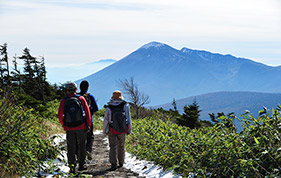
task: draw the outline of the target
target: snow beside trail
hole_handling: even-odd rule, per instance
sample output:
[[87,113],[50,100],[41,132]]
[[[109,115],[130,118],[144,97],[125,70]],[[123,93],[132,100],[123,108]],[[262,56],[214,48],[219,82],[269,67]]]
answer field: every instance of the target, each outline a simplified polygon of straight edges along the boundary
[[[64,173],[68,173],[70,170],[68,166],[66,166],[67,158],[67,152],[65,151],[60,151],[61,155],[59,155],[57,159],[54,160],[56,166],[60,171],[60,173]],[[66,139],[66,134],[58,134],[56,138],[54,140],[54,144],[58,145],[60,143],[65,141]],[[59,172],[54,172],[51,174],[46,175],[46,178],[53,178],[55,174],[56,175],[59,174]],[[63,162],[59,160],[64,160],[64,162]]]
[[[125,162],[124,167],[131,170],[136,173],[138,173],[140,176],[144,176],[148,178],[181,178],[181,176],[179,175],[175,175],[174,176],[173,171],[164,171],[162,167],[155,165],[151,162],[137,159],[137,158],[129,153],[126,152],[125,157]],[[62,151],[58,158],[60,158],[53,161],[58,169],[59,167],[60,173],[69,173],[69,169],[65,164],[67,161],[67,155],[66,151]],[[55,144],[58,144],[63,141],[66,140],[66,134],[59,134],[54,140]],[[60,174],[57,172],[52,172],[54,173],[45,175],[46,177],[47,178],[53,178],[54,176],[55,175]],[[94,134],[102,134],[102,131],[95,131]],[[108,139],[104,139],[108,144]],[[63,160],[65,162],[59,161],[59,159]]]
[[148,178],[181,178],[181,176],[179,175],[175,175],[174,176],[173,171],[164,171],[163,168],[157,165],[155,165],[151,162],[137,159],[136,156],[131,155],[130,153],[126,153],[125,156],[125,162],[124,167],[133,171],[133,172],[137,173],[141,176],[144,176]]
[[[124,167],[131,170],[136,173],[137,173],[141,176],[144,176],[148,178],[181,178],[181,176],[179,175],[174,175],[173,171],[164,171],[163,168],[157,165],[154,165],[152,162],[144,160],[140,160],[136,158],[136,156],[126,152],[125,155],[125,160]],[[108,140],[106,137],[105,139],[104,139],[108,144]],[[109,149],[109,146],[106,147]]]

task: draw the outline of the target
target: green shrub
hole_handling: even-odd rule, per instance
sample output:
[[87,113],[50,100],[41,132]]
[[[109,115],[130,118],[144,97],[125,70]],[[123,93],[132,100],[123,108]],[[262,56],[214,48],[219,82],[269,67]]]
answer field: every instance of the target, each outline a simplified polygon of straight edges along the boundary
[[42,116],[44,118],[51,121],[57,122],[59,125],[59,122],[58,115],[57,115],[60,102],[59,100],[52,100],[54,101],[47,102],[45,108],[43,112],[40,112],[40,113]]
[[234,128],[228,126],[233,122],[233,115],[230,119],[225,116],[219,119],[222,120],[213,127],[191,129],[179,126],[169,121],[164,122],[156,117],[133,121],[133,131],[127,140],[127,147],[128,151],[140,158],[149,160],[161,165],[167,169],[172,169],[186,177],[191,173],[198,177],[275,177],[281,176],[281,148],[280,144],[281,134],[281,128],[280,107],[271,112],[266,110],[260,111],[260,115],[257,119],[247,114],[243,115],[242,121],[244,128],[241,132],[237,133]]
[[22,106],[18,106],[14,103],[13,99],[5,95],[4,98],[0,100],[0,172],[0,177],[14,177],[15,175],[22,176],[22,175],[29,176],[35,174],[34,170],[38,169],[47,158],[56,158],[58,151],[55,147],[51,145],[49,140],[42,139],[48,137],[45,133],[46,129],[43,123],[44,119],[35,113],[33,109],[27,109]]
[[103,109],[99,110],[98,111],[94,113],[93,120],[94,130],[102,130],[103,128],[103,121],[104,120],[100,119],[104,117],[105,109],[104,107]]

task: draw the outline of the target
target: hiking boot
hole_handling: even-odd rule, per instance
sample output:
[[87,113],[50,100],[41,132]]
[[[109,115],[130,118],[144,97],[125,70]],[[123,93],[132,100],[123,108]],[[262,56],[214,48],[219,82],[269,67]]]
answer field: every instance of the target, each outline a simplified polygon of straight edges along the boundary
[[82,171],[87,170],[87,169],[86,165],[81,165],[83,166],[79,166],[78,171]]
[[86,156],[88,160],[92,160],[92,157],[91,152],[87,151],[86,154]]
[[117,168],[117,164],[112,164],[110,169],[108,170],[111,171],[115,171]]
[[119,168],[123,167],[123,163],[119,163],[118,169]]

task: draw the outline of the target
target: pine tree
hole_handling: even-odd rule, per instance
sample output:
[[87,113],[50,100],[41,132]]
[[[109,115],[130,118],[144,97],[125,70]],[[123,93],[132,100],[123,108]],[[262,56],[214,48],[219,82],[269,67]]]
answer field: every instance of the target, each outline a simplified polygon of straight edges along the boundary
[[40,75],[39,75],[42,81],[45,82],[46,82],[47,79],[46,76],[47,73],[45,65],[45,58],[43,57],[41,57],[40,66],[39,67],[40,71]]
[[34,77],[34,71],[32,67],[32,62],[33,64],[36,59],[35,57],[31,56],[30,51],[28,48],[25,48],[23,51],[23,55],[18,58],[24,60],[24,70],[25,76],[29,79],[33,79]]
[[25,93],[26,93],[34,98],[38,100],[40,100],[41,97],[39,96],[37,86],[36,76],[35,72],[37,63],[36,58],[34,57],[30,54],[30,50],[27,48],[26,47],[23,51],[23,55],[18,58],[21,59],[24,61],[24,65],[22,79],[22,87]]
[[13,58],[13,62],[12,60],[13,64],[13,68],[14,66],[12,73],[11,71],[12,76],[12,80],[16,83],[17,86],[18,84],[18,92],[21,93],[21,86],[22,80],[21,82],[22,75],[18,67],[17,57],[15,53],[15,56]]
[[191,105],[185,106],[184,107],[184,112],[182,116],[183,117],[178,118],[178,120],[177,120],[179,125],[186,126],[192,129],[194,129],[196,127],[200,127],[199,117],[200,115],[201,110],[199,110],[199,106],[195,98],[193,102]]
[[0,74],[1,78],[0,82],[0,86],[4,85],[4,65],[0,59]]
[[7,43],[2,44],[4,45],[0,45],[0,53],[2,56],[0,59],[0,67],[1,81],[0,81],[2,85],[9,85],[10,83],[10,77],[9,64],[7,48]]
[[173,99],[172,105],[174,109],[174,111],[178,111],[177,108],[176,102],[174,97]]
[[46,82],[46,72],[45,68],[44,57],[42,57],[40,62],[37,61],[36,58],[32,61],[34,64],[34,70],[36,83],[40,97],[40,101],[41,99],[43,103],[45,106],[46,104],[44,93],[44,90]]
[[[42,104],[45,105],[47,101],[49,101],[55,98],[62,98],[58,95],[65,95],[61,88],[56,88],[50,85],[47,81],[46,73],[45,61],[44,57],[34,57],[30,54],[30,50],[27,48],[24,49],[22,55],[18,57],[17,55],[14,56],[12,62],[12,68],[10,73],[9,68],[7,49],[7,44],[3,44],[5,45],[0,45],[0,74],[1,78],[0,83],[0,93],[3,86],[6,90],[6,84],[11,84],[9,88],[17,93],[19,98],[25,105],[40,109],[44,108],[38,104]],[[18,66],[19,60],[23,60],[24,64],[23,68],[21,71]]]

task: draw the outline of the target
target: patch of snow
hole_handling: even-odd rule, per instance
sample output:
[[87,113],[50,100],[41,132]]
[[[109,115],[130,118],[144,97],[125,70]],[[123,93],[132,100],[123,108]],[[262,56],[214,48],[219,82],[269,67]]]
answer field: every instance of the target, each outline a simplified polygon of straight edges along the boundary
[[[53,178],[55,174],[56,175],[60,173],[68,173],[70,170],[68,166],[66,166],[67,160],[67,151],[61,151],[61,153],[58,157],[58,158],[54,160],[54,164],[56,165],[56,169],[57,168],[61,171],[59,172],[54,172],[51,174],[46,175],[46,178]],[[56,138],[54,140],[54,144],[58,145],[60,143],[65,141],[66,139],[66,134],[58,134]],[[102,134],[102,130],[97,130],[99,131],[95,131],[94,134]]]
[[[125,152],[125,160],[124,167],[131,170],[132,171],[139,174],[140,176],[144,176],[148,178],[179,178],[183,177],[179,175],[175,175],[175,174],[172,170],[170,171],[164,171],[163,168],[157,165],[153,164],[153,162],[148,161],[144,160],[140,160],[136,158],[137,157],[129,153]],[[104,140],[107,144],[107,148],[109,149],[108,139],[107,136]]]
[[151,42],[149,43],[144,45],[140,48],[147,49],[151,47],[158,48],[159,48],[163,46],[165,46],[165,44],[157,42]]
[[[141,176],[144,176],[148,178],[179,178],[183,177],[179,175],[175,175],[173,171],[164,171],[162,167],[153,164],[152,162],[144,160],[140,160],[135,157],[137,156],[131,155],[132,154],[126,152],[125,155],[125,162],[124,167],[133,171],[133,172],[137,173]],[[66,166],[67,160],[67,152],[63,150],[56,160],[50,160],[46,161],[44,166],[48,166],[48,162],[52,161],[55,166],[59,172],[54,172],[50,174],[45,175],[47,174],[42,173],[43,176],[47,178],[52,178],[57,175],[63,173],[68,173],[70,168]],[[57,134],[54,140],[54,144],[58,145],[66,140],[66,134]],[[99,130],[94,132],[94,134],[103,134],[102,131],[103,130]],[[107,136],[104,140],[107,144],[107,149],[109,149],[108,139]],[[26,177],[21,177],[24,178]]]
[[[61,151],[59,155],[58,154],[58,158],[54,160],[54,166],[55,164],[57,169],[58,167],[59,172],[54,172],[50,174],[46,175],[46,178],[53,178],[55,174],[56,175],[60,173],[68,173],[70,170],[68,166],[66,166],[67,158],[67,151]],[[66,140],[66,134],[57,134],[54,140],[54,144],[57,145],[58,145]]]
[[66,134],[56,134],[51,137],[55,137],[53,141],[55,145],[57,145],[65,140],[66,140]]
[[[67,152],[65,151],[61,151],[57,158],[58,159],[50,160],[50,159],[44,162],[43,167],[47,168],[51,166],[57,168],[55,169],[60,171],[58,172],[53,172],[49,174],[47,174],[44,172],[40,172],[40,174],[47,178],[53,178],[55,175],[64,174],[68,173],[70,169],[68,168],[70,167],[66,166],[67,160]],[[56,145],[58,145],[66,140],[66,134],[55,134],[50,137],[55,139],[53,139],[53,144]],[[24,176],[20,178],[25,178],[25,176]],[[35,176],[34,178],[36,178]]]
[[94,135],[99,134],[103,134],[103,131],[102,130],[98,130],[94,132]]
[[149,161],[144,160],[140,160],[135,157],[137,156],[130,155],[132,154],[126,152],[125,155],[125,162],[124,167],[131,170],[136,173],[137,173],[141,176],[144,176],[148,178],[179,178],[183,177],[179,175],[175,175],[173,171],[164,171],[163,168],[157,165],[156,165]]
[[184,53],[186,53],[190,54],[194,51],[185,47],[180,50]]

